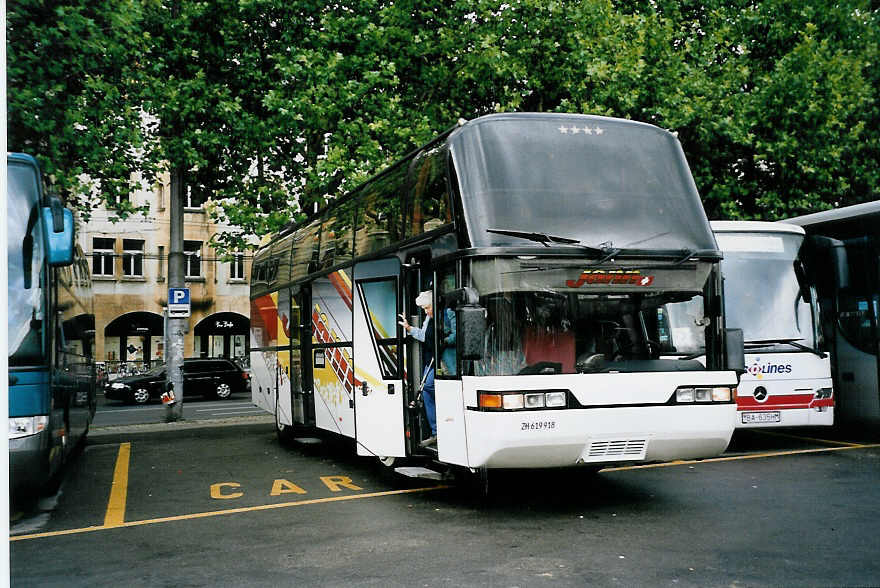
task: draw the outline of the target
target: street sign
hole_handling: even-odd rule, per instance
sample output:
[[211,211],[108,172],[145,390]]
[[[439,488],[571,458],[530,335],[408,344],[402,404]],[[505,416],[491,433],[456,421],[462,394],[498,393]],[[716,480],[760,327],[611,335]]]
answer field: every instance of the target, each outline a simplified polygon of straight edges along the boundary
[[187,318],[191,316],[190,292],[189,288],[169,288],[168,293],[168,314],[169,318]]

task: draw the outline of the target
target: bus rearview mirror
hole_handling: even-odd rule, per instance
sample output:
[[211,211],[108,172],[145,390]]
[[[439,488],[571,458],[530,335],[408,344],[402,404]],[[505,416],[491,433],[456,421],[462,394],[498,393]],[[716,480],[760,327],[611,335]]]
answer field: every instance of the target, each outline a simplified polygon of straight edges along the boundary
[[443,295],[447,306],[454,308],[460,307],[466,305],[477,305],[479,302],[479,293],[472,287],[464,287],[452,290]]
[[727,369],[735,371],[739,376],[746,371],[745,364],[744,337],[742,329],[725,329],[725,348]]
[[[810,242],[813,248],[815,257],[818,258],[813,262],[819,272],[818,268],[828,267],[825,265],[830,262],[830,266],[834,274],[832,283],[839,291],[849,287],[849,271],[847,250],[844,242],[837,239],[821,236],[814,235],[809,237]],[[819,280],[820,283],[828,282],[827,277],[824,281],[820,275]]]
[[73,213],[62,205],[60,199],[49,196],[49,206],[42,208],[44,234],[47,247],[47,260],[50,266],[66,266],[73,264],[74,252],[74,224]]

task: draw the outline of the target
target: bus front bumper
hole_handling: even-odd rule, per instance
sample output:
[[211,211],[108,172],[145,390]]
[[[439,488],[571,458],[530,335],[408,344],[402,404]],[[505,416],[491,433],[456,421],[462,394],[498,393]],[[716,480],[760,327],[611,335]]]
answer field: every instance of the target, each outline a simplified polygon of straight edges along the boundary
[[506,468],[537,468],[607,465],[695,459],[717,456],[726,449],[734,429],[736,410],[735,403],[725,403],[694,406],[624,407],[505,413],[469,411],[466,417],[469,467]]
[[36,492],[45,486],[49,479],[50,473],[50,452],[49,436],[46,430],[32,435],[8,440],[9,453],[10,492],[13,497],[28,492]]

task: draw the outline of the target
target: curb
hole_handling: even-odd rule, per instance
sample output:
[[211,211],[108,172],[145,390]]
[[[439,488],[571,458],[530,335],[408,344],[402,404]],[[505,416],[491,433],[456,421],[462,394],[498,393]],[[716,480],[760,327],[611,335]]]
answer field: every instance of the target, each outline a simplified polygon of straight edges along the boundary
[[163,422],[93,427],[89,430],[88,438],[93,438],[120,434],[135,433],[180,431],[185,430],[259,424],[274,424],[275,420],[273,415],[263,415],[236,417],[221,419],[185,420],[167,423]]

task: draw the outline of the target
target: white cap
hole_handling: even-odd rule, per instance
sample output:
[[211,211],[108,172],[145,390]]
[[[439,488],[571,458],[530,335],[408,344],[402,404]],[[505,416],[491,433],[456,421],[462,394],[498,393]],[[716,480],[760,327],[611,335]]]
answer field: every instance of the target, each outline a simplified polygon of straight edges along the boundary
[[432,300],[431,291],[422,291],[417,297],[415,301],[416,305],[422,308],[425,308],[432,305]]

